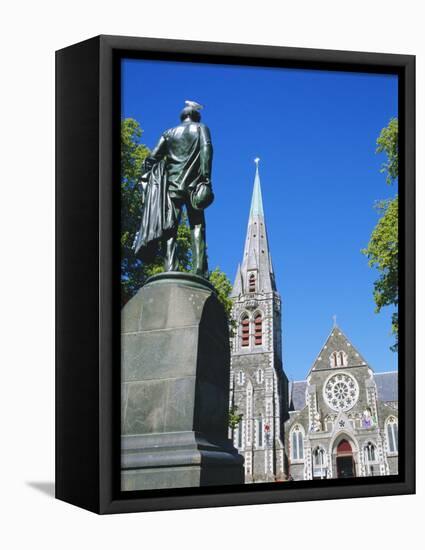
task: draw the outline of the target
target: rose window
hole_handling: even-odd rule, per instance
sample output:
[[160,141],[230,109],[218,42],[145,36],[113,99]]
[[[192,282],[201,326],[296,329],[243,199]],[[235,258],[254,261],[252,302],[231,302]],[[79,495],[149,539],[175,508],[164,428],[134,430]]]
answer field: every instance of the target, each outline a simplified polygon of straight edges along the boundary
[[351,375],[345,374],[335,374],[328,379],[323,389],[324,399],[331,409],[338,411],[346,411],[352,408],[356,403],[358,399],[359,391],[358,385],[355,379]]

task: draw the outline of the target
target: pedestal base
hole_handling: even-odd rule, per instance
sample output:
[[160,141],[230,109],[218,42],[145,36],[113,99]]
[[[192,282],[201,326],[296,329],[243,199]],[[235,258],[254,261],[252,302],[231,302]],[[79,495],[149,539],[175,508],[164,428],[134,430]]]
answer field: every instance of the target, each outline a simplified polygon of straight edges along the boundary
[[122,311],[122,435],[121,480],[122,490],[136,490],[231,484],[242,484],[244,479],[243,460],[227,437],[230,356],[227,320],[223,309],[210,283],[194,275],[179,273],[165,273],[150,279]]
[[242,457],[236,453],[230,442],[223,442],[214,444],[204,439],[200,435],[193,432],[181,432],[168,434],[158,434],[124,437],[122,443],[122,490],[138,490],[233,484],[243,484]]

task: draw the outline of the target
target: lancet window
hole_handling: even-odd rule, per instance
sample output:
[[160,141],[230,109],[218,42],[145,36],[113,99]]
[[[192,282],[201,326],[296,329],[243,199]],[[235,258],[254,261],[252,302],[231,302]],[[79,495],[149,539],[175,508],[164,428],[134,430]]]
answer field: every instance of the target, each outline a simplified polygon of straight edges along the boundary
[[241,343],[242,347],[249,347],[249,320],[248,315],[244,315],[241,320]]
[[254,321],[254,332],[255,344],[256,346],[261,345],[262,345],[263,341],[263,321],[261,313],[257,313],[255,316]]

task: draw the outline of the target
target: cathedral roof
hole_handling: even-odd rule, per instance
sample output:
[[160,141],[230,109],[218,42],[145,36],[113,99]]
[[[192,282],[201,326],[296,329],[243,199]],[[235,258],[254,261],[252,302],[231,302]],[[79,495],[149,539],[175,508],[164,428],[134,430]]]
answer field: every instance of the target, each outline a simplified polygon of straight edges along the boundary
[[260,178],[258,164],[259,159],[256,159],[256,167],[252,197],[243,257],[242,262],[237,271],[231,296],[235,297],[248,292],[248,279],[253,272],[256,282],[255,287],[257,292],[271,292],[276,290],[273,268],[268,242],[267,232],[265,222]]
[[288,407],[290,411],[298,411],[304,408],[306,403],[305,396],[307,385],[307,381],[295,381],[289,382],[288,392],[289,400],[289,407]]
[[398,401],[398,372],[396,371],[391,372],[375,373],[374,378],[377,388],[378,395],[378,399],[385,402]]

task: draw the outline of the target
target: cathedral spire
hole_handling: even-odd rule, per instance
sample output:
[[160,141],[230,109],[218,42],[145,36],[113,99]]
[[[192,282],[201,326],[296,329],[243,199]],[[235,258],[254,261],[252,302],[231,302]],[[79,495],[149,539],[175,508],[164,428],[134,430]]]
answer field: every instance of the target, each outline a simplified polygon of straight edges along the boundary
[[259,171],[259,160],[258,156],[254,161],[256,165],[253,190],[246,237],[244,253],[241,265],[238,269],[232,293],[234,297],[243,293],[262,292],[271,292],[276,290],[274,276],[265,223],[264,212]]
[[256,164],[256,171],[255,175],[253,192],[252,196],[250,214],[250,218],[257,215],[264,217],[264,213],[263,206],[260,180],[259,171],[259,163],[260,159],[257,157],[254,161]]

